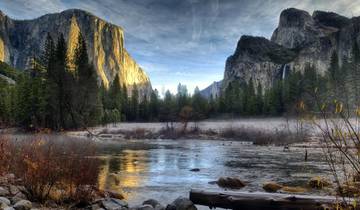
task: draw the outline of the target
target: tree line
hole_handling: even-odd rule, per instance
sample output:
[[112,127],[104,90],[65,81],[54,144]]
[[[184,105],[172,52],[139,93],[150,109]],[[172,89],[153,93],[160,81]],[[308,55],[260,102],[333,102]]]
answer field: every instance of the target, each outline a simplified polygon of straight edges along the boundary
[[173,94],[167,90],[162,99],[156,89],[148,95],[135,85],[128,87],[121,84],[119,74],[110,84],[108,88],[98,81],[95,68],[89,61],[86,42],[80,33],[73,58],[68,57],[66,42],[62,34],[55,42],[50,35],[47,36],[42,54],[38,56],[33,56],[30,69],[19,73],[6,67],[4,74],[16,80],[16,85],[10,85],[0,79],[0,121],[1,125],[21,126],[29,129],[48,128],[54,130],[81,128],[102,124],[114,123],[124,121],[156,121],[169,123],[179,121],[197,121],[211,117],[227,114],[235,116],[279,116],[285,114],[295,115],[305,108],[315,112],[320,109],[314,100],[315,96],[323,101],[339,100],[353,104],[360,105],[360,53],[359,46],[354,42],[351,56],[340,59],[335,50],[332,54],[330,68],[323,74],[319,74],[314,65],[308,64],[303,72],[291,69],[285,78],[275,80],[271,88],[265,89],[251,79],[247,82],[233,81],[223,90],[218,98],[211,97],[207,99],[202,96],[198,87],[191,96],[185,85],[178,84],[177,94]]

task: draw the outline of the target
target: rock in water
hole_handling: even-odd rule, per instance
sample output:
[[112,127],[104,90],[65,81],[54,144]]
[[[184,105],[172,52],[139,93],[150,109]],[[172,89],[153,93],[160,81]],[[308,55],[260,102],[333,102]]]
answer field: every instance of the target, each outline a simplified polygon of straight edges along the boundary
[[136,210],[154,210],[154,207],[148,204],[144,204],[146,205],[142,205],[138,207],[136,207]]
[[240,180],[240,179],[232,177],[221,177],[217,182],[218,186],[222,187],[223,188],[236,189],[240,189],[244,187],[245,185],[245,183]]
[[166,210],[197,210],[197,209],[193,203],[188,199],[184,197],[179,197],[172,203],[166,207]]
[[[25,69],[29,67],[31,58],[35,55],[40,55],[43,48],[48,33],[56,40],[63,33],[68,45],[68,56],[73,57],[79,34],[83,35],[86,41],[90,60],[94,65],[99,80],[107,87],[114,79],[117,74],[120,76],[120,83],[127,86],[129,93],[134,84],[139,88],[141,94],[145,94],[150,95],[151,87],[150,81],[147,75],[129,54],[124,46],[124,32],[122,28],[101,19],[88,12],[76,9],[64,11],[60,13],[48,14],[32,20],[13,20],[0,11],[0,60],[20,69]],[[70,69],[75,64],[69,63]]]
[[276,192],[282,188],[283,186],[274,182],[266,182],[268,183],[264,183],[263,188],[266,192]]
[[161,205],[160,202],[154,199],[150,199],[145,201],[144,200],[143,205],[150,205],[154,208],[157,206]]
[[312,178],[311,178],[309,182],[309,186],[312,188],[323,189],[321,188],[327,187],[331,185],[331,183],[323,177],[317,176]]
[[124,201],[117,199],[111,198],[107,198],[103,200],[102,199],[101,203],[104,208],[108,210],[121,210],[123,208],[128,208],[128,204]]
[[307,189],[301,187],[297,187],[283,186],[285,187],[281,188],[280,192],[283,193],[293,193],[297,194],[306,193],[307,191]]

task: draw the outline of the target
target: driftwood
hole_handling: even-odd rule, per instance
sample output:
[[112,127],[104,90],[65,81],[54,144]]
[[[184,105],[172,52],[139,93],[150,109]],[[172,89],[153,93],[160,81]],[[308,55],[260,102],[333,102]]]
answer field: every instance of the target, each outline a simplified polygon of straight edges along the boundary
[[190,199],[194,204],[207,206],[211,208],[216,208],[216,207],[228,209],[261,210],[259,209],[294,210],[310,210],[323,209],[327,206],[331,206],[342,201],[342,198],[331,196],[324,196],[302,195],[294,195],[275,193],[268,193],[258,192],[254,193],[244,192],[212,192],[197,190],[190,190]]

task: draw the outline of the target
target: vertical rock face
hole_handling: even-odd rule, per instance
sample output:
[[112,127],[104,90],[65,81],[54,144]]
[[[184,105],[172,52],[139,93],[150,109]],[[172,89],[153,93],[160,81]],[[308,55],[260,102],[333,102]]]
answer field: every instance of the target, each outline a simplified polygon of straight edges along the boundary
[[283,11],[280,16],[279,25],[275,30],[270,41],[264,38],[244,36],[240,39],[235,53],[227,59],[224,77],[223,88],[226,88],[229,83],[234,80],[239,80],[243,82],[248,82],[251,77],[257,84],[261,84],[265,89],[270,87],[276,79],[285,77],[288,70],[303,71],[308,64],[314,65],[320,74],[324,74],[330,66],[330,58],[333,51],[337,51],[339,58],[348,57],[350,56],[352,46],[355,41],[359,42],[360,30],[360,17],[350,19],[334,13],[329,12],[315,11],[312,16],[308,12],[292,8]]
[[271,86],[274,79],[280,75],[285,65],[293,60],[297,55],[295,51],[272,42],[262,37],[242,36],[237,46],[235,53],[227,59],[226,64],[223,83],[222,84],[225,88],[229,83],[235,80],[239,80],[241,82],[248,82],[252,78],[255,85],[261,84],[263,88]]
[[78,36],[81,32],[87,43],[90,60],[94,65],[100,81],[107,87],[112,83],[117,73],[120,77],[120,84],[128,87],[130,92],[132,85],[137,86],[142,94],[150,94],[151,88],[150,80],[146,74],[130,56],[127,52],[124,46],[124,33],[121,27],[111,24],[87,12],[80,10],[68,10],[63,12],[54,14],[48,14],[33,20],[14,20],[0,13],[0,59],[19,69],[25,69],[29,66],[29,62],[32,55],[41,53],[46,37],[49,32],[55,41],[61,33],[63,34],[68,44],[69,67],[73,68],[72,58],[74,54]]
[[214,99],[219,97],[221,92],[222,81],[217,81],[219,82],[213,82],[211,85],[204,89],[200,91],[200,94],[204,97],[208,99],[210,99],[212,97]]

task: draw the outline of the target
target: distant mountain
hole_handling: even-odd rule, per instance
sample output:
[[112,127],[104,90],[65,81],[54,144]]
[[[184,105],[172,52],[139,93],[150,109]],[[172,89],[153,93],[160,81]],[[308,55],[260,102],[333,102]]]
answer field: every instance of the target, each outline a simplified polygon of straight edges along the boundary
[[336,51],[340,60],[344,57],[349,58],[353,45],[355,41],[359,43],[360,37],[360,17],[349,18],[330,12],[316,11],[311,15],[305,11],[292,8],[284,10],[281,14],[278,27],[274,32],[270,40],[261,37],[241,36],[234,54],[227,59],[222,88],[226,88],[231,81],[237,80],[241,82],[247,82],[252,78],[256,85],[261,84],[264,89],[270,88],[275,80],[286,76],[289,70],[299,71],[303,72],[306,66],[310,64],[314,66],[320,74],[324,74],[329,67],[331,54]]
[[48,14],[32,20],[14,20],[5,15],[4,13],[0,12],[0,60],[9,64],[19,69],[25,69],[29,67],[30,60],[33,55],[39,55],[43,47],[46,37],[49,32],[55,41],[62,32],[68,43],[68,56],[73,57],[78,35],[81,33],[84,37],[87,43],[89,56],[91,61],[94,65],[100,82],[107,86],[112,82],[117,74],[119,74],[121,84],[127,86],[129,90],[135,83],[140,89],[140,93],[149,94],[151,90],[151,84],[147,75],[131,57],[124,47],[124,32],[122,28],[107,22],[85,11],[75,9],[53,14]]
[[219,82],[213,82],[211,85],[204,89],[200,91],[200,94],[204,97],[208,99],[212,98],[210,97],[217,98],[218,98],[221,91],[222,81],[217,81]]

